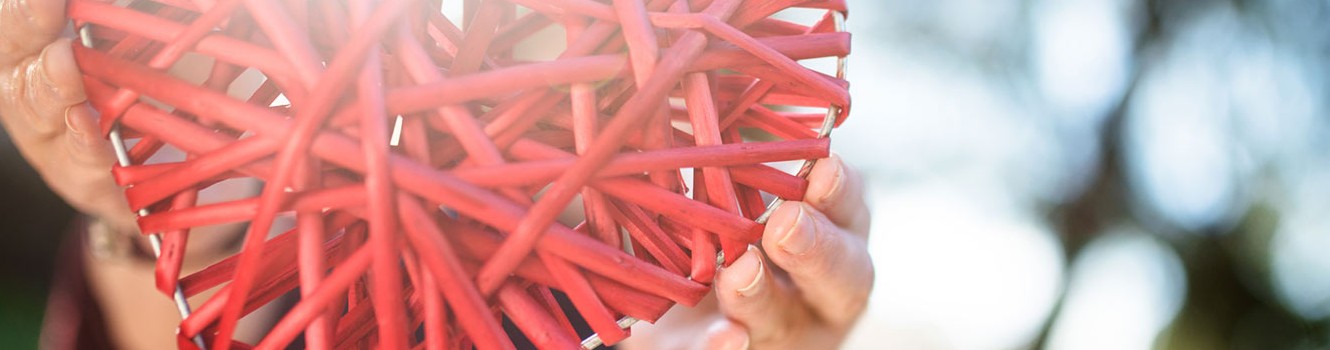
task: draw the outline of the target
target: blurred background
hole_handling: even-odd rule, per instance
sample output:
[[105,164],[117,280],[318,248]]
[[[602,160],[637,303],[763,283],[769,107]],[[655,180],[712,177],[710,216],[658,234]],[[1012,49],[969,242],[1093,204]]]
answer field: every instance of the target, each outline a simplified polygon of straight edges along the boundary
[[853,117],[834,135],[834,148],[867,174],[875,218],[870,244],[879,273],[870,309],[847,349],[1330,349],[1330,175],[1330,120],[1326,96],[1330,96],[1330,1],[1316,0],[885,0],[852,0],[849,25],[856,41],[849,69],[856,101]]
[[[872,303],[846,349],[1330,349],[1330,217],[1330,69],[1330,0],[851,0],[850,28],[856,35],[850,75],[856,100],[854,115],[835,135],[835,149],[866,175],[875,220],[870,245],[879,272]],[[0,348],[34,348],[56,246],[72,212],[52,195],[6,140],[0,148],[0,224],[6,236],[0,255]]]

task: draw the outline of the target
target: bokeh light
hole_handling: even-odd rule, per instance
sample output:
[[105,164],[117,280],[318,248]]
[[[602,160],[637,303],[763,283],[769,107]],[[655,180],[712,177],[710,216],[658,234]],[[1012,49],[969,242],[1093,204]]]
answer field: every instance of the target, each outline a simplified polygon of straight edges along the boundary
[[1182,263],[1173,251],[1163,242],[1152,236],[1136,230],[1116,229],[1088,244],[1073,264],[1065,300],[1058,315],[1058,322],[1053,326],[1047,348],[1053,350],[1110,349],[1124,350],[1153,348],[1157,338],[1173,319],[1181,307],[1186,288]]

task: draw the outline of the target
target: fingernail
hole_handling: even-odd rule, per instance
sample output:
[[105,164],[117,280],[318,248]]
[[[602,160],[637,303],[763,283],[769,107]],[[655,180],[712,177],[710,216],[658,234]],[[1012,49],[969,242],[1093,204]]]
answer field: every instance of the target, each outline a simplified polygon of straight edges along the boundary
[[64,121],[68,131],[75,136],[81,136],[82,132],[77,122],[75,122],[72,118],[76,117],[71,113],[73,109],[78,107],[77,105],[66,107],[64,114]]
[[819,199],[821,203],[826,203],[835,197],[843,187],[846,179],[845,165],[842,158],[838,155],[833,153],[827,160],[833,162],[835,170],[834,177],[832,183],[831,188],[826,191]]
[[752,255],[752,257],[756,259],[757,267],[757,272],[751,281],[744,287],[737,290],[743,296],[749,297],[757,295],[760,291],[762,286],[765,273],[765,265],[761,256],[755,247],[750,246],[747,253],[744,255]]
[[777,243],[780,248],[788,253],[796,255],[800,255],[810,250],[816,242],[816,233],[815,220],[810,214],[806,204],[799,203],[799,212],[794,222],[790,227],[785,236],[780,239]]

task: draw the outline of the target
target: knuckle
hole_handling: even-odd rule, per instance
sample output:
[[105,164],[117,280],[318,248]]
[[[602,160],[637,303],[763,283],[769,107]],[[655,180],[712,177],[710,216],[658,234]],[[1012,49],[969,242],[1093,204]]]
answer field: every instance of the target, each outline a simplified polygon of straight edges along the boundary
[[839,327],[847,327],[853,325],[862,315],[865,311],[870,298],[871,288],[856,290],[851,292],[838,302],[825,311],[826,316],[834,324]]
[[826,292],[838,295],[834,298],[823,298],[831,301],[821,311],[825,317],[838,326],[848,326],[854,324],[865,311],[870,300],[875,281],[875,270],[866,252],[853,254],[862,256],[854,258],[851,266],[846,266],[846,271],[860,271],[851,273],[840,287]]

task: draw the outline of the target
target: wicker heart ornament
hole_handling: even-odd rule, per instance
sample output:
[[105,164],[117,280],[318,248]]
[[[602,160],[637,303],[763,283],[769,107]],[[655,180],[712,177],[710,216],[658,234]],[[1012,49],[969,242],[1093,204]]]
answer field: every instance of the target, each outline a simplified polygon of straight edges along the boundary
[[[781,200],[801,200],[812,161],[785,172],[781,163],[827,157],[829,131],[847,115],[849,98],[842,71],[850,36],[841,30],[846,5],[840,0],[71,0],[67,9],[83,40],[74,50],[91,104],[101,113],[103,130],[117,148],[120,164],[112,169],[144,231],[158,247],[157,287],[180,306],[180,346],[219,349],[251,347],[233,339],[238,319],[284,295],[299,293],[299,300],[254,347],[281,349],[300,337],[308,347],[453,348],[514,349],[506,321],[541,349],[590,348],[623,340],[636,320],[654,321],[676,303],[693,305],[707,294],[718,264],[729,264],[760,238],[766,215]],[[181,273],[187,240],[201,228],[243,222],[241,250],[195,273]],[[261,189],[237,198],[209,201],[199,192],[237,181],[261,182]],[[579,334],[559,303],[569,303],[595,334]],[[818,72],[798,62],[819,57],[836,61],[836,71]],[[459,1],[461,12],[452,19],[440,9]],[[216,294],[192,305],[185,299],[209,291]]]

